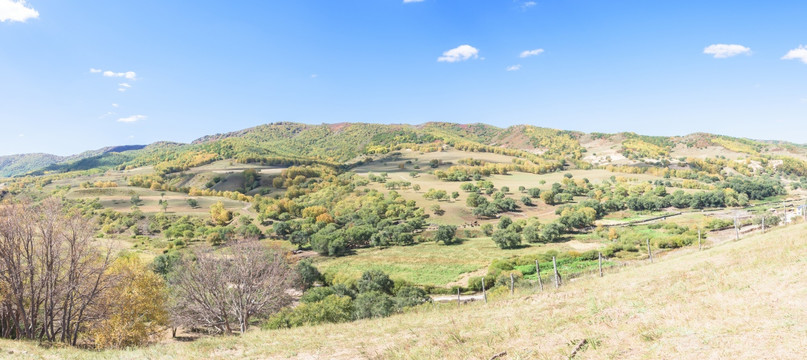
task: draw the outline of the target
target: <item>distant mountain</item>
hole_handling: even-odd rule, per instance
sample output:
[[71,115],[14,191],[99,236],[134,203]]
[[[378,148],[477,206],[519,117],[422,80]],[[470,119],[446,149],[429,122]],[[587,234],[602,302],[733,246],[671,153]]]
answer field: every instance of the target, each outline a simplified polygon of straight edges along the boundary
[[65,158],[53,154],[36,153],[32,154],[23,154],[4,156],[0,156],[0,177],[9,177],[27,173],[56,163]]
[[0,177],[12,177],[31,173],[49,168],[58,168],[62,165],[81,162],[83,160],[101,157],[108,154],[119,153],[136,150],[143,149],[145,145],[127,145],[123,146],[117,146],[105,147],[100,149],[87,151],[75,155],[67,156],[61,156],[41,153],[0,156]]
[[571,166],[579,168],[613,165],[639,166],[683,160],[691,157],[702,158],[727,157],[735,159],[754,157],[778,158],[793,157],[803,160],[807,159],[807,146],[777,141],[763,141],[702,133],[679,136],[645,136],[629,132],[610,134],[559,130],[529,125],[519,125],[502,128],[484,124],[464,124],[432,122],[419,125],[393,124],[344,123],[315,125],[285,122],[277,122],[223,134],[205,136],[188,144],[160,142],[145,146],[108,147],[68,157],[40,154],[19,155],[0,158],[0,176],[33,175],[83,170],[128,169],[152,165],[158,173],[178,172],[215,161],[228,159],[240,163],[257,163],[269,165],[320,164],[349,166],[370,157],[403,150],[427,152],[451,148],[472,152],[490,152],[508,155],[550,171]]

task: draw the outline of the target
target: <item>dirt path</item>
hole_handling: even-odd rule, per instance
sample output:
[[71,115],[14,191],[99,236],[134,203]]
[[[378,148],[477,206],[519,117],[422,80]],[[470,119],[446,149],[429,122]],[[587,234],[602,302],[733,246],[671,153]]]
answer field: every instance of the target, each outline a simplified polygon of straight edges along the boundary
[[470,278],[475,277],[485,276],[487,273],[487,268],[482,268],[475,271],[462,274],[460,276],[456,281],[448,283],[445,287],[449,288],[457,286],[467,287],[469,282]]
[[[432,300],[435,302],[457,302],[457,295],[435,295],[437,296],[432,296]],[[460,295],[460,302],[479,301],[484,300],[484,295],[480,293],[476,294],[466,295]]]

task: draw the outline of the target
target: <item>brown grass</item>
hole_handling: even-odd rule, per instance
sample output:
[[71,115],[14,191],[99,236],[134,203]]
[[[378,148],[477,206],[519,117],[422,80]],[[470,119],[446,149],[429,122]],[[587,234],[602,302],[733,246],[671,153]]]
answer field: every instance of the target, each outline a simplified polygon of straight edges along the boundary
[[26,342],[0,341],[5,356],[21,358],[223,359],[228,358],[361,359],[485,359],[506,350],[506,359],[565,359],[582,338],[588,342],[577,355],[577,359],[798,359],[803,357],[801,350],[807,347],[807,273],[807,225],[801,224],[726,244],[700,252],[690,249],[674,253],[653,264],[627,268],[602,278],[595,277],[578,279],[557,290],[536,294],[503,295],[486,304],[428,306],[391,318],[277,331],[253,331],[241,337],[221,337],[205,338],[189,343],[174,342],[128,351],[89,352],[72,349],[47,350]]

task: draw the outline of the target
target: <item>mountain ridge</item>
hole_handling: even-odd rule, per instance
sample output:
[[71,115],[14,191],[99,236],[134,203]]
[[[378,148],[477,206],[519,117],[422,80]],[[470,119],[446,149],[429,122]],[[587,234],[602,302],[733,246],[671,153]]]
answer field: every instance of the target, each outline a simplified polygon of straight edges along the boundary
[[[216,160],[231,159],[239,162],[282,163],[312,163],[345,164],[358,161],[364,156],[406,149],[425,151],[437,151],[442,145],[482,152],[506,151],[536,160],[571,162],[578,166],[600,165],[617,157],[637,162],[644,159],[663,160],[675,153],[676,147],[702,149],[711,147],[725,149],[716,156],[740,154],[752,155],[792,153],[807,158],[807,145],[775,140],[758,140],[698,132],[681,136],[648,136],[631,132],[605,133],[554,129],[525,124],[502,127],[481,123],[465,124],[442,122],[428,122],[414,125],[408,124],[338,123],[308,124],[289,122],[274,122],[230,132],[202,136],[189,143],[162,141],[146,145],[132,145],[112,146],[63,157],[50,154],[21,154],[0,157],[0,177],[9,177],[98,168],[132,168],[142,166],[156,166],[163,172],[179,171]],[[597,151],[613,155],[607,160],[608,155],[597,155]]]

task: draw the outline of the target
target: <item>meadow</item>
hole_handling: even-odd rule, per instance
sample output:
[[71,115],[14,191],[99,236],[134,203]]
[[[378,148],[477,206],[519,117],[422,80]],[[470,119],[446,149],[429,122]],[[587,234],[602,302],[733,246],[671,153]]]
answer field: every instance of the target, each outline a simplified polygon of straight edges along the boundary
[[700,359],[707,358],[796,358],[807,344],[807,312],[801,306],[807,299],[806,271],[803,263],[807,257],[807,225],[800,224],[745,238],[701,251],[687,249],[659,258],[654,264],[644,263],[618,269],[610,269],[603,278],[592,276],[575,279],[557,290],[549,288],[539,294],[533,289],[519,290],[513,298],[506,293],[491,294],[489,303],[475,302],[458,307],[454,304],[426,305],[389,318],[273,331],[255,330],[238,337],[205,337],[187,342],[167,339],[160,343],[145,348],[96,352],[72,348],[42,348],[31,342],[0,340],[5,357],[24,359],[91,359],[100,358],[135,359],[222,359],[234,357],[272,359],[309,359],[325,357],[336,359],[488,359],[505,351],[504,359],[538,358],[547,359],[567,357],[582,340],[587,340],[576,356],[580,359],[650,358]]

